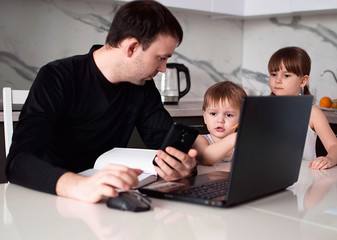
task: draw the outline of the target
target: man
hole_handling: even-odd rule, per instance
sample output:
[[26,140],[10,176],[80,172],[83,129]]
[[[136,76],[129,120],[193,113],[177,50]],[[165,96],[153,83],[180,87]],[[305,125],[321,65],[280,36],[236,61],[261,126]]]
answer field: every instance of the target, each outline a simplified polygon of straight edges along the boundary
[[[183,34],[180,24],[168,9],[155,1],[134,1],[123,5],[116,13],[104,46],[93,46],[88,54],[54,61],[42,67],[33,84],[13,135],[12,145],[7,160],[6,174],[10,182],[22,185],[33,189],[93,203],[101,200],[104,196],[113,197],[118,195],[116,189],[128,190],[136,184],[140,170],[117,165],[110,165],[88,178],[76,173],[92,167],[98,156],[114,147],[126,147],[133,130],[136,126],[147,147],[158,149],[171,125],[172,119],[161,103],[160,95],[152,79],[159,72],[165,72],[167,60],[182,41]],[[158,165],[156,169],[159,176],[168,181],[174,180],[188,176],[196,166],[195,158],[198,153],[193,148],[187,155],[169,146],[165,151],[158,150],[156,161]],[[182,161],[176,161],[171,155]]]

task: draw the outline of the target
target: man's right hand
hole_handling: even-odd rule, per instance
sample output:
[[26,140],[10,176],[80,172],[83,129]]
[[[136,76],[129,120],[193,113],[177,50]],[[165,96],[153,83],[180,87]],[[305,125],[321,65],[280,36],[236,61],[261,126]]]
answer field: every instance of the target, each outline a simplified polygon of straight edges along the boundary
[[138,185],[138,180],[137,176],[141,174],[142,171],[139,169],[132,169],[125,166],[114,164],[110,164],[91,176],[87,177],[77,174],[71,172],[67,172],[62,175],[58,180],[56,186],[56,195],[92,203],[96,203],[100,201],[103,197],[115,197],[119,195],[117,189],[124,191],[130,190],[133,187]]

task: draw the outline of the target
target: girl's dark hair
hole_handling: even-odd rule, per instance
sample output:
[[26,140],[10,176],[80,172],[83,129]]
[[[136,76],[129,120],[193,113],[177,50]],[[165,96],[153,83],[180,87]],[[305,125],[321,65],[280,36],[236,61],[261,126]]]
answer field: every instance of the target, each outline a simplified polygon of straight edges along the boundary
[[[269,73],[275,72],[280,70],[283,62],[285,68],[290,72],[302,77],[306,75],[310,76],[311,66],[311,60],[309,56],[306,51],[301,48],[297,47],[286,47],[280,49],[273,54],[270,59],[268,65],[268,69]],[[306,84],[303,94],[306,95],[311,95],[311,94]],[[273,93],[270,95],[274,95]]]
[[237,109],[241,109],[242,102],[243,98],[247,96],[246,92],[241,87],[230,81],[222,81],[224,82],[219,82],[211,86],[206,92],[204,96],[204,100],[202,108],[204,112],[208,106],[212,106],[215,102],[216,104],[221,101],[223,103],[227,100],[231,106]]
[[179,23],[172,13],[163,5],[155,1],[146,0],[144,1],[134,1],[127,3],[119,8],[114,17],[108,35],[106,39],[106,43],[115,48],[124,40],[131,37],[135,38],[142,44],[143,50],[146,50],[156,38],[160,34],[170,36],[178,40],[178,45],[182,42],[183,36],[183,31]]

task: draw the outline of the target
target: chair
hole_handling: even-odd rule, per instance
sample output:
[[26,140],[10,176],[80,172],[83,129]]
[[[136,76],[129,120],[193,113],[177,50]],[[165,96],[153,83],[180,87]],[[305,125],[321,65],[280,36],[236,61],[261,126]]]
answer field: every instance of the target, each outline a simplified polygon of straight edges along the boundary
[[29,90],[13,90],[9,87],[4,87],[3,90],[3,111],[4,127],[4,131],[5,153],[7,157],[9,150],[9,149],[11,145],[13,132],[13,115],[12,106],[15,104],[24,104],[29,92]]
[[[12,113],[13,113],[12,109],[14,104],[23,104],[28,96],[29,90],[13,90],[9,87],[4,87],[3,90],[3,115],[4,127],[4,131],[5,153],[7,157],[9,150],[9,149],[11,145],[13,132],[13,118]],[[4,199],[3,203],[4,205],[3,220],[6,225],[10,225],[12,223],[13,219],[11,214],[7,207],[6,199],[4,193]],[[4,189],[5,194],[6,193],[7,185]]]

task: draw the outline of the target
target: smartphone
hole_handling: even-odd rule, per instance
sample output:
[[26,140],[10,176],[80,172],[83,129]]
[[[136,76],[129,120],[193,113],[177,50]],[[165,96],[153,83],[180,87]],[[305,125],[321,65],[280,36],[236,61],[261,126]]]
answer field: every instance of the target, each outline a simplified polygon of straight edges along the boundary
[[[160,148],[161,150],[165,151],[166,147],[170,146],[175,148],[185,153],[188,153],[192,146],[199,133],[199,131],[198,130],[194,128],[181,123],[175,122],[174,122],[167,134]],[[156,167],[158,163],[156,163],[153,158],[153,163]]]

